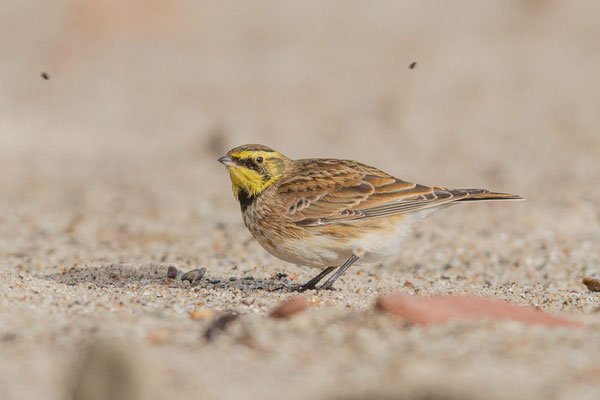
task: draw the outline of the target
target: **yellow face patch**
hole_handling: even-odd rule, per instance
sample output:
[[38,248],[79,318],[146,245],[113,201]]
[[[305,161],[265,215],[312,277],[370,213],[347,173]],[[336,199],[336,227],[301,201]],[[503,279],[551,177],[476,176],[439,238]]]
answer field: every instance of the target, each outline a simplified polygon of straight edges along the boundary
[[287,158],[274,151],[250,150],[244,150],[240,151],[233,151],[227,154],[236,164],[227,166],[230,173],[234,195],[238,197],[241,191],[245,192],[250,196],[254,196],[258,195],[278,179],[285,168]]
[[243,166],[234,166],[232,167],[228,167],[232,184],[233,191],[236,198],[241,188],[251,195],[254,196],[262,192],[265,188],[262,175],[258,173],[258,172]]

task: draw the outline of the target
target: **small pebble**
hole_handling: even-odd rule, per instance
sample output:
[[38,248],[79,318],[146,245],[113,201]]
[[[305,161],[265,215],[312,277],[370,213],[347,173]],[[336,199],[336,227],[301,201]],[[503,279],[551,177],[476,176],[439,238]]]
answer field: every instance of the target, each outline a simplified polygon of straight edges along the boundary
[[199,269],[195,269],[188,272],[184,274],[181,278],[182,281],[188,281],[191,283],[202,279],[206,272],[206,268],[201,268]]
[[169,266],[167,272],[167,278],[175,279],[178,273],[178,272],[177,268],[173,266]]
[[242,280],[250,280],[252,281],[256,279],[252,276],[245,276],[247,277],[242,277]]
[[239,317],[238,313],[229,312],[222,315],[213,320],[206,330],[204,334],[205,339],[209,341],[213,339],[217,334],[224,332],[228,325]]
[[148,341],[152,344],[162,344],[168,341],[169,337],[168,333],[164,330],[158,330],[160,331],[155,331],[148,333],[147,338]]
[[189,315],[192,320],[196,320],[197,321],[202,320],[212,315],[212,311],[205,309],[196,309],[192,311],[191,311]]
[[287,299],[283,302],[275,309],[271,312],[270,316],[274,318],[286,318],[307,308],[308,306],[308,302],[306,296],[302,295],[297,295]]
[[404,282],[403,286],[409,288],[413,288],[414,286],[414,285],[410,280],[409,282],[408,280]]
[[208,282],[212,284],[216,284],[221,282],[221,280],[217,279],[207,279]]
[[12,342],[16,340],[17,336],[16,334],[12,333],[6,333],[5,335],[0,338],[0,341],[5,342]]
[[242,300],[242,304],[247,305],[245,306],[249,306],[252,305],[255,301],[255,299],[253,298],[247,298]]
[[231,277],[230,276],[229,281],[233,281],[232,282],[237,280],[237,278],[235,277]]
[[600,277],[596,276],[597,277],[585,277],[582,282],[590,291],[596,292],[600,292]]

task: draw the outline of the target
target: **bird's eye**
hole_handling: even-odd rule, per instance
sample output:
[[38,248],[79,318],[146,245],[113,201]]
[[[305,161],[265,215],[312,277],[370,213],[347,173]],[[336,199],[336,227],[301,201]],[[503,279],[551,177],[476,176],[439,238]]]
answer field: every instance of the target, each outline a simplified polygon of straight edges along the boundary
[[258,163],[262,163],[263,162],[263,158],[264,157],[260,156],[256,158],[256,162]]

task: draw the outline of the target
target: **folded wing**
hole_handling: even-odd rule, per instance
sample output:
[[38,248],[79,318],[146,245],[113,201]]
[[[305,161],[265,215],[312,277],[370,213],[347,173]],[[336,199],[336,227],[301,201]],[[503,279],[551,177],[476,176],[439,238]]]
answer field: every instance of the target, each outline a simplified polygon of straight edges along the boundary
[[295,223],[306,226],[332,224],[351,223],[368,219],[415,212],[457,201],[475,200],[520,199],[519,196],[491,192],[481,189],[449,189],[437,187],[430,187],[401,180],[377,169],[349,160],[315,159],[311,160],[300,160],[300,166],[293,177],[281,182],[278,188],[278,193],[287,214]]

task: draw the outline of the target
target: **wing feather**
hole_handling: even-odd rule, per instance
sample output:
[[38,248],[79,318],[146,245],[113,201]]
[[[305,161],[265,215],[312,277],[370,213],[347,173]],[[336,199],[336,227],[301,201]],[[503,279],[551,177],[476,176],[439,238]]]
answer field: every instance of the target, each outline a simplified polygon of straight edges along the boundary
[[278,196],[282,201],[288,216],[296,224],[305,226],[347,223],[352,223],[368,219],[415,212],[434,207],[438,207],[451,202],[464,199],[472,195],[481,195],[488,191],[455,190],[436,187],[430,187],[401,180],[375,168],[354,161],[326,159],[312,159],[310,160],[298,160],[298,166],[290,178],[281,181],[278,187]]

